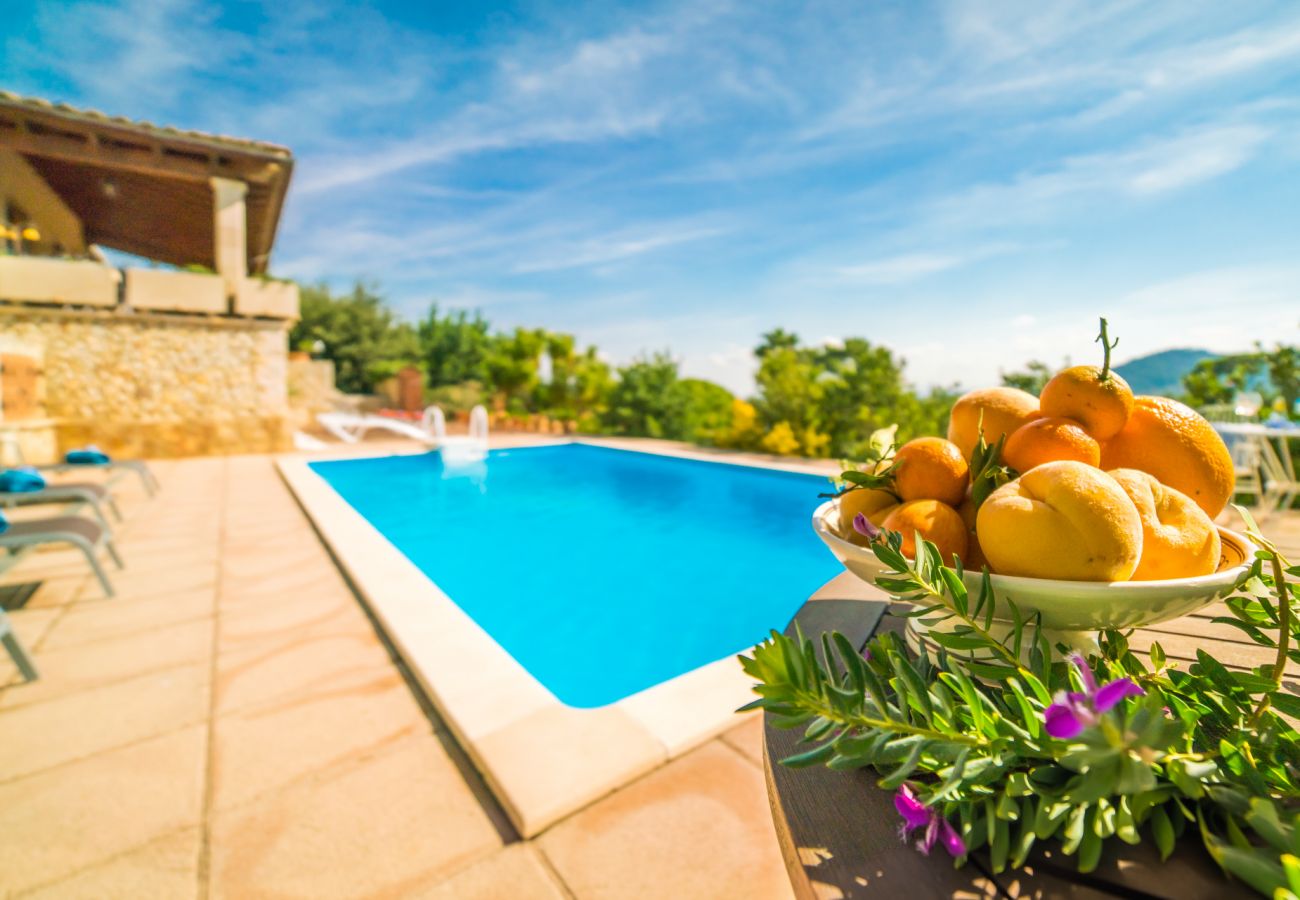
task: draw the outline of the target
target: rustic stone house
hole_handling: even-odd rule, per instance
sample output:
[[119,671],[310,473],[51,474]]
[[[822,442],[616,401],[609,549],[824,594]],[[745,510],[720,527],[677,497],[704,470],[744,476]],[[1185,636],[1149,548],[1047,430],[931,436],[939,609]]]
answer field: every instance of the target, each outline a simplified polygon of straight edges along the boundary
[[[265,276],[293,165],[291,151],[271,144],[159,127],[0,92],[0,430],[17,439],[29,460],[42,461],[89,442],[123,458],[280,450],[291,444],[287,389],[287,331],[298,314],[298,287]],[[101,247],[142,258],[142,264],[119,268],[108,261]]]

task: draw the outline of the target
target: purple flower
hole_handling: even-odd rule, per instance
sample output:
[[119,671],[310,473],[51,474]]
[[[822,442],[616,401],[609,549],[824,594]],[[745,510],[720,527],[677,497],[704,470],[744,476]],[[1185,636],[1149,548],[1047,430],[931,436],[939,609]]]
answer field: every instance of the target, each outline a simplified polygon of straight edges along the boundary
[[924,828],[924,833],[916,842],[916,848],[927,856],[937,841],[942,841],[944,848],[955,858],[965,855],[966,848],[959,833],[938,811],[923,804],[908,785],[904,783],[896,793],[894,800],[895,807],[904,821],[900,828],[900,838],[906,843],[912,831]]
[[874,541],[882,535],[883,531],[871,523],[864,514],[860,513],[854,517],[852,524],[855,531],[867,537],[870,541]]
[[1076,736],[1099,721],[1100,717],[1125,698],[1145,694],[1144,690],[1129,678],[1120,678],[1099,687],[1085,659],[1079,653],[1070,656],[1070,662],[1076,667],[1085,686],[1085,692],[1059,692],[1044,713],[1045,728],[1048,734],[1057,739],[1068,739]]

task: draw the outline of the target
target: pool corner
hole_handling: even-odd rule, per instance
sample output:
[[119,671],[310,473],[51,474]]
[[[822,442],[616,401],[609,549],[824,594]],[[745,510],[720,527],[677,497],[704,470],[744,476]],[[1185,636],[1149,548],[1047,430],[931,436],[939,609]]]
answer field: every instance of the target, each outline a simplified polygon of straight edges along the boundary
[[512,657],[314,470],[303,456],[283,456],[276,460],[277,468],[341,568],[427,696],[481,773],[522,835],[529,837],[655,768],[731,728],[738,721],[732,711],[749,699],[749,682],[732,657],[720,659],[603,707],[584,709],[564,705]]

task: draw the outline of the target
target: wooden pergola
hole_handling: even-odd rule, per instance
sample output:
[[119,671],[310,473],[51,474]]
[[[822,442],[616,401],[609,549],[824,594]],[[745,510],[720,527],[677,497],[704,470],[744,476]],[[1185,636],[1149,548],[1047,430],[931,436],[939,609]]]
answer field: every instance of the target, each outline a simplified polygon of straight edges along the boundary
[[[199,265],[241,277],[266,271],[293,165],[290,150],[273,144],[162,127],[0,92],[0,146],[19,153],[83,222],[85,241],[178,266]],[[244,247],[222,246],[221,233],[243,229]]]

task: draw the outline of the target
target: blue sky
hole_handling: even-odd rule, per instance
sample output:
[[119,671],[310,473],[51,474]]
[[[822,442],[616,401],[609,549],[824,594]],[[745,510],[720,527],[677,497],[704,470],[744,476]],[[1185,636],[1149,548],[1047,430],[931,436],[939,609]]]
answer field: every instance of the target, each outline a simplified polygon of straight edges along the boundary
[[528,324],[572,331],[620,362],[643,350],[671,348],[687,372],[747,390],[757,335],[779,324],[814,342],[859,334],[900,351],[914,382],[984,384],[1029,358],[1091,360],[1096,316],[1106,314],[1121,337],[1120,358],[1180,345],[1232,351],[1256,341],[1300,341],[1300,5],[1247,2],[949,2],[553,4],[214,3],[178,0],[18,3],[0,21],[0,87],[152,121],[286,143],[299,160],[273,263],[276,273],[308,280],[375,280],[403,314],[417,318],[433,298],[445,306],[478,307],[498,325]]

